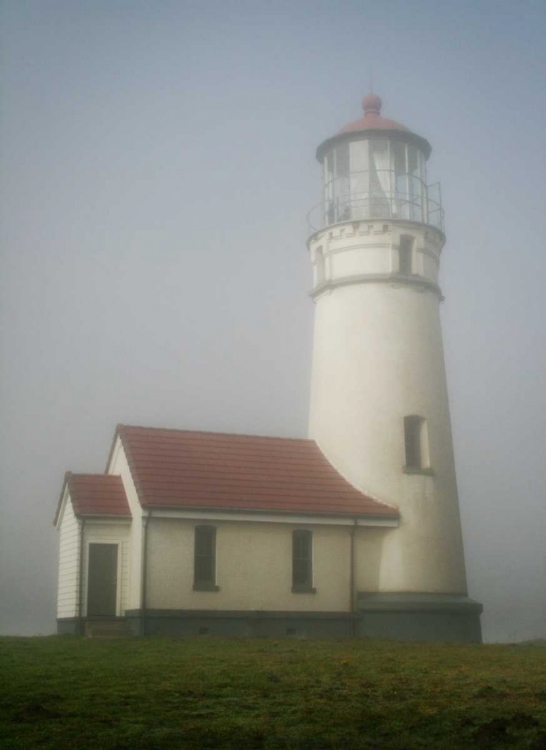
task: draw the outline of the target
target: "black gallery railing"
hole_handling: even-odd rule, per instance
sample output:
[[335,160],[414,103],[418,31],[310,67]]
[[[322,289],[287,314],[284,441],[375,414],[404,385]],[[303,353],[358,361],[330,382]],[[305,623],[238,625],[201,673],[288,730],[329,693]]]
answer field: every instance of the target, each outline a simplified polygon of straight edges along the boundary
[[441,203],[440,183],[428,186],[421,183],[419,191],[371,189],[366,192],[356,193],[335,194],[338,191],[331,191],[333,195],[312,208],[308,215],[309,230],[312,233],[329,225],[341,222],[357,220],[383,219],[406,220],[425,224],[443,231],[444,223],[444,214]]

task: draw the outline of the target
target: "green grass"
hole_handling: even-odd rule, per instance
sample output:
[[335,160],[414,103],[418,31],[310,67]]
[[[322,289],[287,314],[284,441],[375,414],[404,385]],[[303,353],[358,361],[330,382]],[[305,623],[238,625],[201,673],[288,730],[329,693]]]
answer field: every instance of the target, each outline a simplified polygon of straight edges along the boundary
[[217,639],[210,638],[85,640],[71,637],[0,638],[0,749],[38,748],[116,750],[190,748],[295,748],[384,749],[443,748],[546,748],[546,648],[538,646],[469,646],[406,644],[372,641]]

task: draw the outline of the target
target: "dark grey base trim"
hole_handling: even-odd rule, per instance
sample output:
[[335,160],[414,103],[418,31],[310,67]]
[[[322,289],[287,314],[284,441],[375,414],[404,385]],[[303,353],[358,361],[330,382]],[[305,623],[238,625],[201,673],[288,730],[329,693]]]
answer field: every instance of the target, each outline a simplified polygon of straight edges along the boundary
[[84,622],[83,618],[57,618],[57,634],[62,635],[83,635],[84,629]]
[[89,616],[91,617],[73,618],[57,618],[57,634],[64,635],[91,635],[94,629],[106,629],[110,628],[110,632],[114,633],[116,627],[120,635],[124,635],[122,626],[127,624],[126,617],[108,616]]
[[[201,635],[241,637],[270,637],[279,638],[289,636],[334,638],[354,636],[406,641],[482,643],[480,617],[482,605],[464,596],[425,594],[361,594],[357,598],[358,613],[353,614],[346,612],[294,612],[149,609],[151,610],[126,610],[124,618],[112,618],[113,621],[126,622],[132,635],[196,636]],[[93,618],[63,618],[57,620],[57,633],[62,634],[83,635],[94,622]]]
[[358,609],[361,616],[358,621],[360,635],[397,640],[417,640],[431,642],[453,642],[482,643],[480,616],[483,609],[482,605],[463,595],[426,594],[418,593],[382,593],[380,594],[358,594]]
[[359,612],[353,615],[347,612],[300,612],[189,610],[147,610],[145,614],[140,610],[129,610],[124,614],[134,635],[161,635],[184,636],[204,635],[240,637],[348,637],[355,636],[397,640],[413,640],[439,642],[481,643],[480,615],[482,606],[466,597],[419,594],[388,594],[362,595],[358,598]]
[[140,610],[127,610],[125,616],[134,634],[186,636],[204,635],[242,637],[273,637],[277,638],[289,636],[310,637],[349,637],[352,633],[353,616],[349,613],[323,612],[220,611],[216,610],[146,610],[145,614]]

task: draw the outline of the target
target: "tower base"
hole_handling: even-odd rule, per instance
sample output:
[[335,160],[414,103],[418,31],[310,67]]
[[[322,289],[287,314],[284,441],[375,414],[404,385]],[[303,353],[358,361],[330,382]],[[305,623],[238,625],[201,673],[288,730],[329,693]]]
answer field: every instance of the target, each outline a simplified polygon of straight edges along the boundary
[[358,635],[367,637],[409,641],[476,643],[482,643],[480,616],[483,609],[482,605],[466,596],[456,595],[413,593],[386,593],[362,594],[358,595],[358,611],[360,616],[357,620]]

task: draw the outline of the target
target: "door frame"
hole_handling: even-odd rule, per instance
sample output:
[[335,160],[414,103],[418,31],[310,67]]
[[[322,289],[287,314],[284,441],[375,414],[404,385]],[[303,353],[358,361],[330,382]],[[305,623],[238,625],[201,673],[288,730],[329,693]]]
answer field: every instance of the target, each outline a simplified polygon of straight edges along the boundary
[[109,540],[99,539],[87,539],[85,547],[86,560],[85,561],[85,579],[84,616],[87,617],[88,607],[89,583],[89,579],[90,545],[97,544],[113,545],[117,546],[117,559],[116,582],[116,596],[115,617],[121,616],[121,563],[122,545],[120,540],[113,539]]

